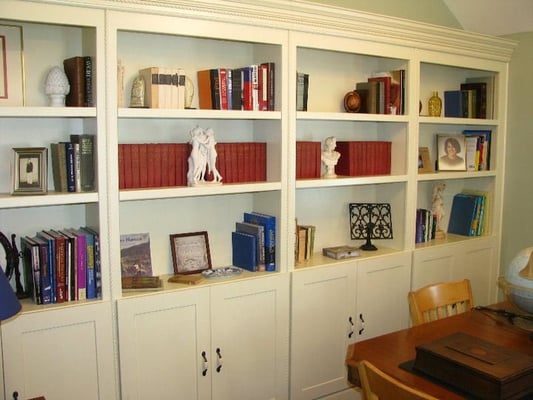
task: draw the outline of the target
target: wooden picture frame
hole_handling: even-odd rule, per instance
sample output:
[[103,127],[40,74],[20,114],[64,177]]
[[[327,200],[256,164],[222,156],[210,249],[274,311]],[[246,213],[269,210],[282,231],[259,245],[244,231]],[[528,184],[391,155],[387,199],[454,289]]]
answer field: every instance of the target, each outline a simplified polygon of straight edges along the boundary
[[466,145],[465,136],[460,134],[437,134],[437,150],[438,158],[437,167],[438,171],[466,171]]
[[192,274],[201,272],[212,268],[208,236],[207,231],[201,231],[192,233],[170,234],[170,241],[172,254],[174,274]]
[[434,168],[432,164],[431,159],[430,152],[428,147],[419,147],[418,162],[418,172],[421,173],[430,173],[434,172]]
[[47,169],[48,163],[48,155],[47,148],[43,147],[34,148],[12,148],[13,155],[12,174],[13,181],[12,190],[12,194],[21,195],[46,194],[48,189],[48,173]]
[[0,24],[0,106],[23,106],[25,103],[24,88],[24,84],[23,37],[22,26],[12,25]]

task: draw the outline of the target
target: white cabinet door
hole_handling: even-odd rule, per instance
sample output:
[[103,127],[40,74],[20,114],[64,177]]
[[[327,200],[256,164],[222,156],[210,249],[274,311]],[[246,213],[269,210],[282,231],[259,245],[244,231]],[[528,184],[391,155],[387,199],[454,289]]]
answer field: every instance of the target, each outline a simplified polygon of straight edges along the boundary
[[287,399],[288,375],[289,303],[289,278],[287,274],[272,276],[220,285],[211,286],[211,347],[212,395],[213,400],[255,399],[259,400],[274,399]]
[[415,290],[431,283],[456,280],[470,279],[475,305],[485,305],[493,303],[497,300],[496,268],[498,259],[497,252],[497,247],[494,243],[495,239],[491,237],[483,237],[456,243],[452,245],[434,247],[416,250],[413,256],[413,277],[412,288]]
[[356,261],[341,265],[292,272],[291,365],[291,399],[313,399],[348,388],[345,360],[348,345],[354,342],[355,336],[353,329],[355,313],[356,269]]
[[209,288],[194,289],[122,299],[117,302],[122,396],[122,400],[143,400],[153,398],[169,400],[179,398],[193,400],[210,398],[211,378],[212,372],[211,365],[204,362],[204,356],[209,360]]
[[399,254],[389,255],[360,261],[357,266],[357,315],[356,332],[358,341],[408,327],[409,316],[407,295],[410,289],[411,261],[411,253],[405,252]]
[[457,250],[456,246],[436,246],[428,248],[415,250],[413,254],[412,290],[416,290],[422,287],[432,283],[449,281],[453,279],[455,266],[457,262]]
[[20,400],[44,395],[47,399],[62,400],[78,399],[83,400],[102,400],[115,399],[115,379],[111,305],[105,301],[93,304],[88,304],[26,313],[3,323],[1,327],[2,333],[6,399],[13,399],[13,392],[18,392]]

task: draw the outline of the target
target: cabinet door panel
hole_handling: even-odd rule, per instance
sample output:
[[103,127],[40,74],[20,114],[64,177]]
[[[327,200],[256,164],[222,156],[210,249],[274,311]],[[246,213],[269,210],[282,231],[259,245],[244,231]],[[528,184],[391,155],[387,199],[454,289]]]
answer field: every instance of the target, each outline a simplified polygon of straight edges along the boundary
[[[212,351],[211,362],[213,373],[212,398],[216,400],[249,399],[283,399],[287,398],[288,373],[288,313],[289,303],[288,276],[279,275],[271,277],[211,287]],[[222,358],[221,368],[217,371],[220,361],[216,350],[219,350]]]
[[497,286],[495,281],[496,279],[494,270],[497,251],[492,238],[481,239],[483,240],[470,241],[466,243],[461,247],[460,260],[457,264],[454,273],[453,280],[470,279],[474,301],[475,305],[485,305],[493,303],[496,301]]
[[409,317],[407,295],[410,288],[411,254],[406,253],[360,261],[357,268],[357,340],[362,340],[397,330],[403,329],[408,326]]
[[209,326],[208,293],[207,289],[196,289],[190,291],[130,299],[118,300],[118,310],[121,376],[122,380],[122,398],[126,400],[155,398],[164,399],[175,399],[178,393],[181,399],[202,399],[209,398],[211,370],[204,376],[202,372],[202,352],[209,352]]
[[350,317],[353,321],[355,314],[355,284],[356,280],[355,263],[350,263],[345,265],[306,271],[299,271],[292,274],[292,300],[291,339],[291,399],[310,399],[345,389],[347,385],[347,374],[345,364],[347,346],[354,341],[355,337],[351,330]]
[[[42,396],[52,399],[64,400],[77,399],[83,400],[108,399],[115,399],[115,385],[113,365],[113,343],[111,321],[111,307],[108,302],[59,310],[49,310],[42,312],[23,314],[2,325],[2,340],[3,348],[6,398],[11,399],[13,392],[17,391],[21,399]],[[61,377],[60,382],[52,377]]]
[[415,290],[426,285],[437,282],[450,281],[453,277],[453,272],[457,259],[457,249],[453,247],[445,247],[433,248],[426,250],[419,250],[414,252],[413,259],[413,268],[412,289]]

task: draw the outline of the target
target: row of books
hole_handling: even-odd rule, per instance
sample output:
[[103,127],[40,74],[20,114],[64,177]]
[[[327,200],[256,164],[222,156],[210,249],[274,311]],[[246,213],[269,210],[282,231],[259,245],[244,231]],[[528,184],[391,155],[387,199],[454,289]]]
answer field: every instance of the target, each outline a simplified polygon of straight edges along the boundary
[[65,99],[65,105],[71,107],[94,107],[93,86],[93,67],[92,58],[89,56],[76,56],[64,60],[63,62],[64,70],[70,85],[70,90]]
[[[191,149],[190,143],[147,143],[127,144],[123,143],[118,145],[119,175],[119,189],[182,186],[187,186],[188,159]],[[216,166],[223,179],[222,183],[266,182],[266,170],[267,146],[265,142],[232,142],[232,143],[216,143],[217,157]],[[212,177],[208,175],[206,180],[210,181]]]
[[305,141],[296,141],[296,179],[309,179],[320,178],[321,174],[321,142]]
[[415,241],[417,243],[421,243],[429,241],[435,239],[437,219],[437,217],[432,211],[432,210],[420,208],[416,210],[416,218]]
[[365,82],[356,82],[355,89],[360,96],[361,102],[359,113],[386,114],[405,115],[405,70],[399,69],[389,71],[377,72],[373,73]]
[[463,130],[462,134],[465,136],[466,159],[467,165],[467,171],[475,171],[490,170],[490,160],[491,138],[492,130]]
[[200,109],[231,110],[262,111],[275,111],[275,62],[266,62],[238,68],[227,68],[221,67],[197,71],[199,104]]
[[296,238],[295,255],[295,259],[296,263],[300,263],[311,258],[314,252],[314,248],[316,228],[314,225],[304,225],[296,224]]
[[90,192],[95,190],[95,169],[94,165],[95,151],[95,136],[88,134],[72,134],[69,142],[51,143],[50,147],[52,163],[52,172],[55,192]]
[[309,78],[309,74],[301,72],[297,72],[296,83],[296,111],[307,111],[308,107]]
[[450,233],[467,236],[477,236],[488,235],[490,231],[490,192],[469,190],[465,190],[455,195],[453,199],[448,226],[448,233]]
[[144,106],[148,108],[160,108],[185,109],[186,82],[186,78],[184,70],[179,68],[149,67],[139,70],[139,75],[143,78],[145,86],[144,99]]
[[494,114],[493,105],[494,99],[495,79],[492,75],[487,77],[467,78],[464,83],[461,83],[459,89],[444,91],[444,117],[492,119]]
[[232,265],[252,271],[276,271],[276,220],[275,216],[256,212],[244,212],[242,221],[236,223],[234,232],[232,232]]
[[99,233],[94,229],[87,227],[76,229],[70,228],[58,230],[44,230],[37,232],[35,236],[25,236],[21,238],[21,249],[25,275],[32,277],[31,284],[31,290],[36,304],[47,304],[89,299],[101,298],[101,278],[100,245]]
[[336,150],[341,154],[335,170],[338,175],[353,176],[364,176],[387,175],[391,174],[391,142],[385,141],[337,141]]

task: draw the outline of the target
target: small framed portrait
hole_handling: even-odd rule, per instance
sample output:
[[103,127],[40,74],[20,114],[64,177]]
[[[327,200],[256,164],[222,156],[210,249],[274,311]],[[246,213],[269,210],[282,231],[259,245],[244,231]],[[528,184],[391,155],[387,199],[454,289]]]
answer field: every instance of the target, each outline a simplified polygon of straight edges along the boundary
[[174,274],[189,274],[198,273],[212,268],[208,236],[206,231],[192,233],[170,234],[170,242],[172,254]]
[[428,147],[419,147],[418,162],[418,172],[421,173],[429,173],[434,172],[434,169],[431,160],[430,152]]
[[24,105],[24,83],[23,40],[22,27],[17,25],[10,25],[0,24],[0,106],[20,106]]
[[48,176],[47,167],[48,163],[47,158],[47,148],[41,147],[36,148],[13,148],[12,178],[13,178],[12,194],[22,195],[43,194],[47,193],[47,180]]
[[466,159],[465,154],[466,148],[464,135],[458,134],[454,135],[444,134],[438,134],[437,137],[438,161],[437,166],[439,171],[466,171]]

